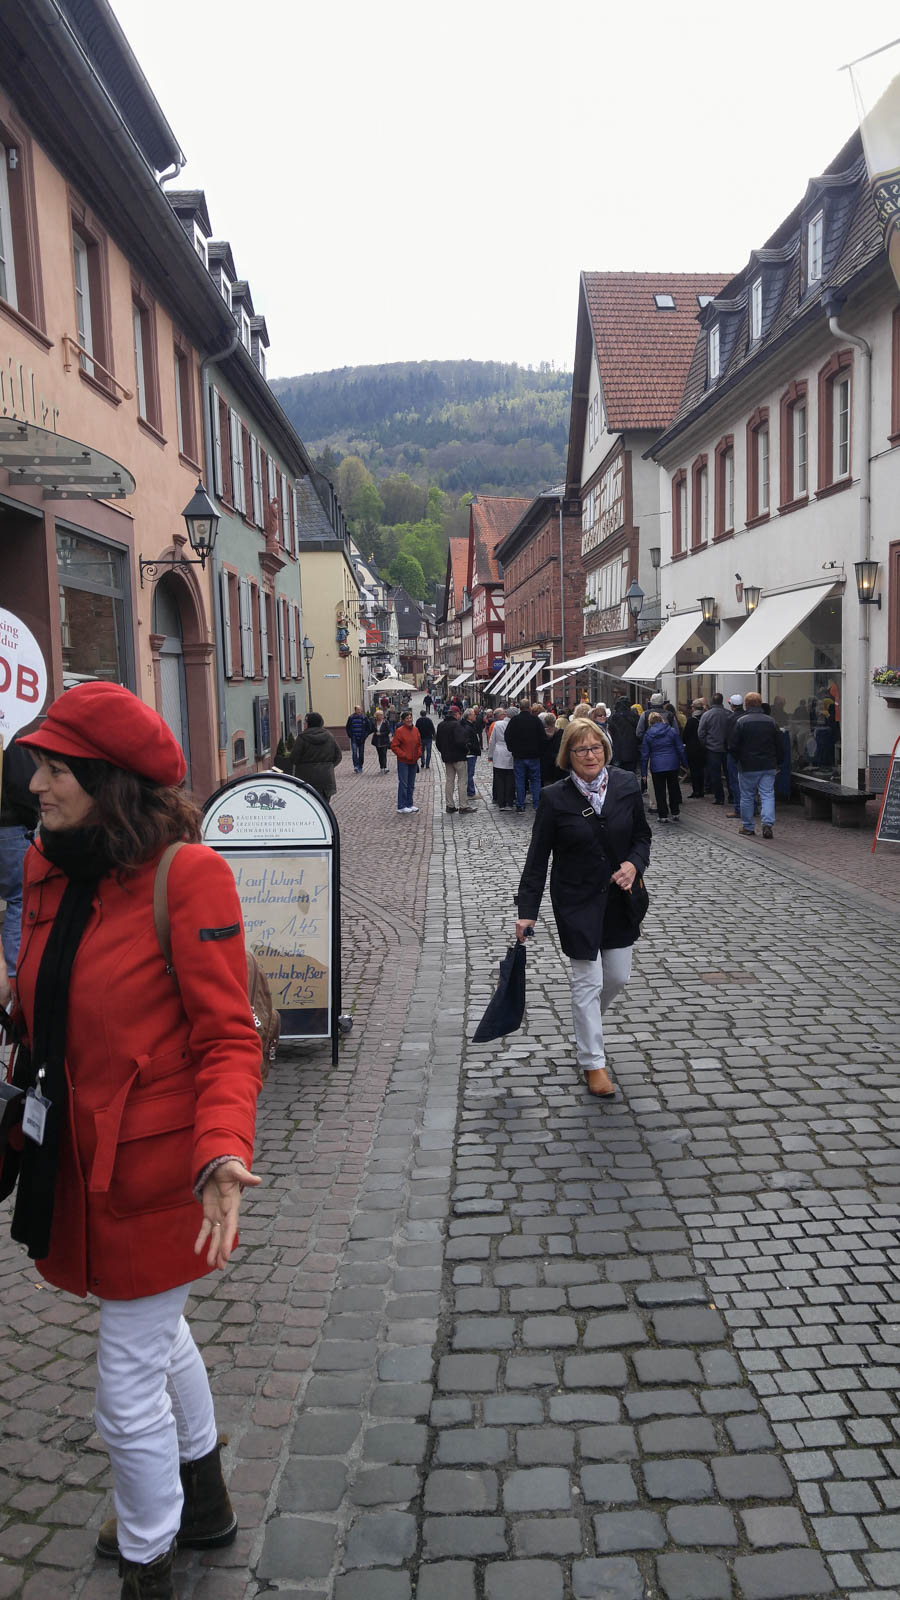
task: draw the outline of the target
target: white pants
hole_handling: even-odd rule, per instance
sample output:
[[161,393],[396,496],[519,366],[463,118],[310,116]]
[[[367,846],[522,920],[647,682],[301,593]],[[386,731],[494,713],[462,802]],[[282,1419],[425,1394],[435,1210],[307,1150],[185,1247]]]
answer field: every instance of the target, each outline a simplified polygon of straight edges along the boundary
[[127,1560],[147,1564],[169,1550],[179,1527],[183,1497],[178,1463],[205,1457],[217,1443],[212,1399],[206,1370],[183,1315],[189,1285],[184,1285],[158,1295],[127,1301],[101,1300],[95,1421],[111,1460],[120,1552]]
[[466,794],[467,764],[464,759],[461,761],[445,763],[445,802],[447,807],[452,807],[455,803],[459,809],[464,809],[468,803]]
[[582,1072],[604,1069],[605,1057],[602,1016],[629,981],[632,968],[632,946],[599,951],[595,961],[571,960],[572,980],[572,1006],[577,1062]]

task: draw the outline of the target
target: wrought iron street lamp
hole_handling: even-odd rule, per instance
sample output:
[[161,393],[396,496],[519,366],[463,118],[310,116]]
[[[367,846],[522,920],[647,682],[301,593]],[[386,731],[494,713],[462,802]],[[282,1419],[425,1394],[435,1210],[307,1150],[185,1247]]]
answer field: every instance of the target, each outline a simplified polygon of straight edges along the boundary
[[314,655],[315,645],[308,635],[304,635],[302,642],[302,648],[306,664],[307,678],[307,690],[308,712],[313,710],[311,694],[311,682],[310,665]]
[[632,617],[636,621],[642,611],[645,597],[645,593],[636,580],[634,579],[624,597]]
[[145,574],[154,580],[162,567],[173,571],[182,566],[200,565],[202,571],[214,549],[218,530],[219,517],[202,483],[199,479],[197,487],[191,500],[182,513],[186,526],[189,542],[195,557],[189,558],[175,551],[169,561],[147,560],[139,556],[140,585],[143,589]]
[[860,605],[874,605],[881,610],[881,595],[875,595],[875,589],[880,562],[873,560],[863,560],[855,563],[855,571],[858,597]]

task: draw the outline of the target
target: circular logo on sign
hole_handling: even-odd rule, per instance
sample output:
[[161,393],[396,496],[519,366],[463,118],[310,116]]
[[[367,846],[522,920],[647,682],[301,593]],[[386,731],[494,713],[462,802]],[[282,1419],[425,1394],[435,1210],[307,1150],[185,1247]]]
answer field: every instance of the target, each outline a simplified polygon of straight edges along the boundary
[[234,827],[234,817],[229,814],[222,814],[218,820],[218,828],[221,833],[226,834],[230,833]]

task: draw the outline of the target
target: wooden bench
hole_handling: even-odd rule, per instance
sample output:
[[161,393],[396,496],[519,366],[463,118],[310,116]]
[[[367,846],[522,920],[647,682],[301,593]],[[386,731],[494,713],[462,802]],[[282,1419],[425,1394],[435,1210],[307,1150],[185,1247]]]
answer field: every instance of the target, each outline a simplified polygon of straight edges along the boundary
[[805,774],[793,773],[793,786],[802,793],[805,816],[812,820],[830,820],[836,827],[863,827],[866,821],[865,806],[869,800],[876,798],[875,792],[846,787],[832,780]]

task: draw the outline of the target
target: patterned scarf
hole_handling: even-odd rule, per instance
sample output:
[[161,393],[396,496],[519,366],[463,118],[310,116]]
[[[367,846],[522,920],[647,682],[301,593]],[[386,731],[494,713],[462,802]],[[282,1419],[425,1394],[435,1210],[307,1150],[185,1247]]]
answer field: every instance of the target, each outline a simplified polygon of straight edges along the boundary
[[596,778],[589,783],[570,771],[570,778],[580,793],[587,799],[597,816],[601,815],[607,792],[609,779],[608,769],[604,767]]

